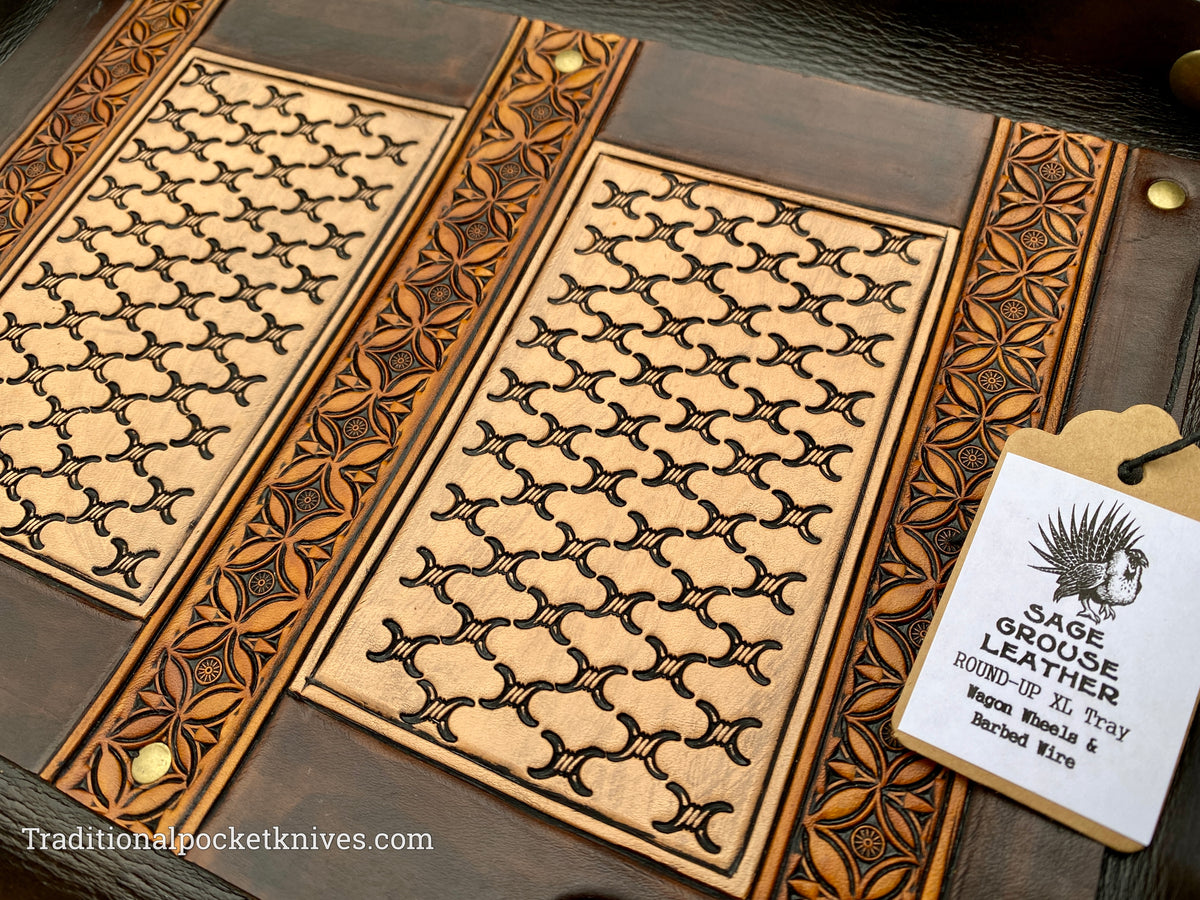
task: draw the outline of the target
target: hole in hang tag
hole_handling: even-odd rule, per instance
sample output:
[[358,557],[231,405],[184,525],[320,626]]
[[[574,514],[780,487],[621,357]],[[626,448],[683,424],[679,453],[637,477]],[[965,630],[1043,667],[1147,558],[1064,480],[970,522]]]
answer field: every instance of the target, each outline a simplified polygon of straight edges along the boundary
[[1178,440],[1136,457],[1122,461],[1118,466],[1118,476],[1123,483],[1130,485],[1140,484],[1144,477],[1144,467],[1148,463],[1179,451],[1194,444],[1200,443],[1200,430]]

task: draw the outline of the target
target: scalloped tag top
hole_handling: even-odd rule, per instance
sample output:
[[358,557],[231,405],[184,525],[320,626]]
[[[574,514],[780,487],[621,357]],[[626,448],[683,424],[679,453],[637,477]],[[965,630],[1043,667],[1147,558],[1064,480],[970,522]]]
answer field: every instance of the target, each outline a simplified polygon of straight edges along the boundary
[[1200,692],[1200,668],[1194,663],[1200,628],[1195,609],[1195,576],[1200,538],[1200,449],[1192,446],[1146,465],[1140,484],[1123,484],[1116,471],[1120,462],[1180,438],[1172,417],[1156,407],[1136,406],[1123,413],[1093,412],[1076,417],[1056,436],[1030,429],[1010,436],[894,715],[895,733],[905,745],[1120,851],[1138,850],[1151,842]]

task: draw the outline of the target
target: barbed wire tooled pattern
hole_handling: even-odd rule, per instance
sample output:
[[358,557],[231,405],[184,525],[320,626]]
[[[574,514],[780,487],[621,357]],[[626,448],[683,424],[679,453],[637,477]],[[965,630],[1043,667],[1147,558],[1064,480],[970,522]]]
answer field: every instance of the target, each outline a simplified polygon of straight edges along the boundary
[[99,46],[94,63],[83,69],[19,144],[13,146],[0,170],[0,259],[88,151],[102,141],[123,111],[135,100],[169,60],[192,40],[222,0],[139,0]]
[[96,597],[137,611],[192,530],[327,323],[338,315],[355,271],[365,261],[449,122],[445,117],[345,96],[204,58],[195,59],[21,264],[0,291],[0,476],[5,492],[0,508],[0,530],[10,555],[37,554],[91,586]]
[[794,701],[807,675],[816,629],[830,598],[868,472],[897,393],[904,361],[917,336],[944,239],[602,154],[485,376],[417,501],[312,680],[367,710],[391,710],[384,730],[421,751],[438,747],[501,774],[528,794],[587,811],[599,821],[618,822],[638,848],[652,844],[711,869],[730,871],[772,817],[755,815],[778,800],[785,773],[773,769]]
[[[632,44],[622,39],[532,23],[434,205],[373,301],[364,322],[264,478],[263,490],[248,501],[214,554],[209,577],[185,596],[116,698],[80,745],[72,749],[54,776],[58,787],[126,828],[148,832],[167,827],[213,799],[203,793],[209,776],[236,753],[236,737],[281,671],[319,594],[329,561],[347,549],[353,520],[378,498],[380,485],[398,465],[403,426],[417,394],[438,371],[472,313],[489,298],[518,238],[542,209],[549,188],[570,160],[582,129],[603,106],[610,79],[625,66]],[[131,775],[131,763],[144,746],[164,742],[172,753],[171,769],[154,784],[139,785]],[[554,66],[560,53],[580,63],[565,73]],[[385,163],[396,147],[373,152]],[[196,668],[207,659],[206,680],[199,679]],[[268,98],[269,105],[288,102],[283,95]],[[359,196],[364,207],[373,199],[366,190]]]

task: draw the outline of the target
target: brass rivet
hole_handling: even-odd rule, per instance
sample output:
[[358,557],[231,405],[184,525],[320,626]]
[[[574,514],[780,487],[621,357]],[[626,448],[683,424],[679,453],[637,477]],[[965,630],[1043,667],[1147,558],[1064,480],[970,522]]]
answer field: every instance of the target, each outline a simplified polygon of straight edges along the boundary
[[1181,103],[1194,109],[1200,109],[1200,50],[1194,50],[1179,57],[1173,65],[1169,74],[1169,84],[1172,92]]
[[564,74],[569,74],[574,72],[582,67],[584,60],[582,55],[577,49],[568,49],[557,54],[554,58],[554,65],[557,70]]
[[172,754],[168,746],[160,741],[144,746],[132,761],[131,772],[133,779],[140,784],[147,784],[156,781],[168,772],[172,764]]
[[1177,209],[1187,201],[1187,195],[1182,186],[1173,180],[1165,179],[1159,179],[1150,184],[1146,193],[1148,201],[1156,208],[1164,210],[1170,210]]

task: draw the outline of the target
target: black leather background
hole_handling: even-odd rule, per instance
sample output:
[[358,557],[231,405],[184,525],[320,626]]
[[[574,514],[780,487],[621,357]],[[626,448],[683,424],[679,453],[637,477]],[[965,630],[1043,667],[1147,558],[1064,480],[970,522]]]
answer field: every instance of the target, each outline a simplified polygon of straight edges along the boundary
[[42,107],[112,19],[125,5],[128,0],[0,0],[0,146],[6,146],[26,122]]
[[1200,729],[1194,721],[1153,842],[1145,851],[1132,854],[1106,853],[1096,900],[1190,900],[1200,897],[1200,861],[1197,857],[1197,848],[1200,844],[1200,761]]
[[[840,80],[1020,119],[1030,119],[1187,157],[1200,159],[1200,115],[1175,102],[1166,85],[1170,65],[1181,53],[1200,48],[1200,4],[1190,0],[776,0],[450,0],[456,2],[668,43],[674,46]],[[0,0],[0,88],[12,85],[16,74],[2,62],[26,33],[53,6],[74,6],[71,18],[87,18],[97,4],[55,0]]]
[[[667,43],[674,46],[834,79],[1020,119],[1029,119],[1190,158],[1200,158],[1200,115],[1176,102],[1168,90],[1167,72],[1179,54],[1200,48],[1200,4],[1192,0],[774,0],[450,0],[455,2]],[[0,0],[0,89],[17,86],[21,73],[3,62],[26,33],[53,5],[58,18],[89,19],[97,4],[65,0]],[[12,95],[0,100],[0,120],[7,106],[20,101]]]

